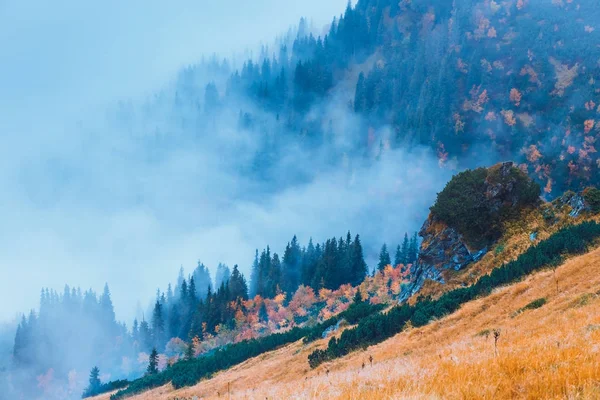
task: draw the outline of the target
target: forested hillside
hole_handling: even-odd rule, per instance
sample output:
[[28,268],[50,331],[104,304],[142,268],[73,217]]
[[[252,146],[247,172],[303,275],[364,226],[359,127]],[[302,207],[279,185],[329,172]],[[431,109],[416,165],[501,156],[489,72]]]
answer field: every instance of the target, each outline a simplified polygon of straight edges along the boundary
[[[412,197],[419,199],[418,177],[389,180],[389,187],[401,187],[412,196],[398,199],[388,193],[366,192],[356,181],[358,165],[376,165],[399,149],[435,154],[442,174],[473,168],[449,183],[431,209],[433,216],[454,229],[472,263],[471,247],[501,249],[507,215],[518,220],[522,208],[539,206],[538,193],[550,200],[572,188],[588,213],[600,210],[600,159],[594,145],[600,136],[600,12],[594,0],[401,0],[358,0],[319,33],[302,19],[298,28],[244,63],[212,58],[182,69],[169,85],[142,101],[123,101],[109,113],[107,129],[127,133],[142,163],[178,157],[182,148],[214,154],[219,166],[235,171],[231,192],[216,192],[217,206],[248,198],[257,203],[273,201],[267,194],[310,182],[325,170],[337,172],[328,183],[341,181],[358,197],[391,199],[382,216],[373,219],[370,233],[382,228],[376,224],[401,211]],[[553,240],[514,252],[517,259],[478,281],[475,274],[469,278],[471,286],[453,290],[440,299],[423,299],[415,305],[398,306],[386,314],[377,314],[383,306],[414,295],[406,289],[419,271],[419,241],[411,226],[391,226],[396,242],[381,245],[380,239],[344,233],[321,242],[300,243],[295,235],[278,254],[269,246],[235,266],[202,264],[186,275],[183,269],[172,285],[161,281],[154,300],[130,325],[116,320],[108,284],[101,295],[68,286],[61,291],[42,289],[39,310],[26,313],[18,325],[13,346],[11,388],[26,388],[25,396],[49,399],[79,396],[91,371],[87,395],[122,387],[130,382],[104,382],[142,377],[116,398],[174,380],[184,386],[257,355],[305,337],[314,340],[340,328],[341,320],[358,324],[310,355],[310,366],[317,367],[370,344],[378,343],[401,331],[408,322],[418,327],[455,310],[461,305],[528,273],[585,250],[599,235],[595,223],[554,232]],[[503,197],[495,204],[485,204],[499,183],[482,167],[506,160],[516,161],[508,167],[520,197],[514,203]],[[458,258],[445,248],[442,259]],[[565,202],[574,212],[578,206],[569,199]],[[407,176],[414,173],[409,164],[405,166]],[[367,209],[361,219],[371,219]],[[525,173],[540,185],[531,184]]]
[[[346,312],[346,319],[358,319],[376,310],[366,305],[348,311],[362,289],[360,297],[375,305],[386,303],[398,298],[418,254],[416,235],[404,234],[404,240],[395,247],[394,266],[386,245],[382,246],[375,276],[370,278],[359,235],[353,236],[348,232],[345,237],[333,238],[315,245],[312,240],[302,247],[295,236],[287,244],[281,258],[268,247],[259,254],[257,249],[251,269],[251,279],[247,279],[235,264],[232,270],[224,264],[218,264],[214,277],[202,262],[188,275],[181,269],[175,285],[168,284],[165,291],[158,290],[151,311],[141,320],[134,320],[130,328],[116,320],[108,284],[99,297],[94,291],[65,286],[62,294],[47,288],[42,289],[39,311],[32,310],[18,325],[12,353],[11,384],[19,388],[16,393],[47,398],[69,398],[80,394],[86,381],[83,371],[92,370],[85,392],[87,396],[125,386],[128,382],[120,379],[138,377],[145,373],[151,375],[179,362],[210,354],[236,342],[241,350],[247,341],[265,340],[260,351],[300,338],[310,332],[317,337],[340,320],[335,317]],[[281,340],[269,345],[272,334],[280,334]],[[27,387],[27,382],[38,380],[38,385]],[[149,360],[154,365],[152,371],[147,370]]]
[[[579,189],[598,182],[600,163],[595,145],[600,129],[596,121],[600,112],[599,47],[598,10],[594,1],[532,0],[493,1],[459,0],[452,2],[425,0],[403,1],[361,0],[332,22],[325,35],[314,36],[301,26],[295,39],[288,37],[277,49],[264,48],[259,59],[249,60],[233,72],[230,63],[213,61],[187,69],[181,73],[172,91],[166,91],[146,106],[145,113],[168,110],[180,124],[183,136],[208,131],[217,124],[215,114],[238,113],[238,126],[254,132],[258,145],[251,164],[261,178],[274,178],[273,163],[279,156],[294,147],[289,138],[312,150],[336,142],[335,151],[328,147],[330,163],[334,164],[348,154],[357,153],[378,156],[390,149],[423,144],[437,154],[440,165],[451,169],[486,165],[511,158],[540,183],[547,195],[556,196],[568,188]],[[124,104],[117,115],[133,131],[150,130],[161,137],[173,135],[152,124],[152,118],[139,117]],[[348,125],[345,121],[350,114],[360,123]],[[207,69],[214,79],[207,82]]]

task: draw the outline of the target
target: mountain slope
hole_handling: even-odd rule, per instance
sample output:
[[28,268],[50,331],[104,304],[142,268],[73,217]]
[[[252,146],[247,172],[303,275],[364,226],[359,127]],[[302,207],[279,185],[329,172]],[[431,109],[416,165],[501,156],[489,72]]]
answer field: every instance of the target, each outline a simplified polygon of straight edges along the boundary
[[[410,329],[380,344],[311,370],[306,360],[308,354],[316,348],[326,346],[325,339],[304,347],[300,342],[256,358],[190,388],[174,391],[168,385],[131,399],[217,398],[227,393],[228,384],[232,398],[337,398],[341,399],[360,398],[381,399],[390,397],[429,398],[554,398],[597,398],[600,394],[600,370],[598,341],[600,337],[600,247],[586,254],[570,259],[556,270],[556,277],[551,270],[539,272],[518,283],[496,290],[489,296],[468,303],[455,313],[421,328]],[[539,308],[517,312],[541,297],[547,302]],[[497,357],[494,350],[493,329],[500,329]],[[373,366],[369,365],[368,357],[373,356]]]

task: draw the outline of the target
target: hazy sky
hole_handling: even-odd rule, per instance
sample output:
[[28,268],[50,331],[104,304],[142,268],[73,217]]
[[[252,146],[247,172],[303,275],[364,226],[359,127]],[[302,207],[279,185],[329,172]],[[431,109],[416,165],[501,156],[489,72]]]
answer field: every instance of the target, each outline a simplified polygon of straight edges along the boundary
[[[0,1],[0,136],[0,294],[13,300],[1,302],[0,321],[37,306],[41,286],[59,289],[66,283],[100,291],[105,281],[111,285],[118,318],[131,318],[137,301],[148,302],[157,288],[174,279],[181,264],[190,272],[199,258],[213,270],[218,262],[238,263],[247,273],[255,248],[272,244],[280,252],[294,233],[305,243],[312,234],[318,241],[351,230],[378,240],[399,240],[405,229],[415,229],[445,177],[434,171],[435,159],[425,152],[389,154],[377,167],[357,168],[351,177],[328,172],[308,184],[270,193],[259,201],[235,201],[245,184],[230,167],[240,141],[235,132],[217,132],[215,142],[232,148],[220,153],[208,147],[201,152],[177,148],[155,164],[148,162],[129,141],[103,124],[104,109],[122,98],[148,95],[164,87],[181,68],[214,51],[226,55],[270,41],[304,16],[312,18],[318,27],[343,11],[347,0],[268,0],[172,1],[144,0],[85,2],[72,0],[40,1]],[[301,164],[305,159],[300,156],[288,161]],[[335,125],[343,130],[345,115]],[[92,132],[77,130],[79,122]]]

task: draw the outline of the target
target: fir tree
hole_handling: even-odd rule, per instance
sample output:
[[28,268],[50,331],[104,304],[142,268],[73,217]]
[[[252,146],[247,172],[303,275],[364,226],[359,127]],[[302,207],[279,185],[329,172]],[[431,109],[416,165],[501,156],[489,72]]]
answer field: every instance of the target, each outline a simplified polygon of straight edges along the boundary
[[153,311],[152,322],[152,331],[154,346],[158,347],[163,346],[166,340],[165,329],[165,325],[163,313],[163,309],[162,304],[157,300]]
[[353,299],[353,303],[356,304],[362,303],[363,301],[362,293],[361,292],[359,288],[358,288]]
[[139,334],[143,350],[147,351],[152,348],[152,334],[149,325],[147,321],[143,320],[140,324]]
[[98,394],[99,389],[101,388],[102,384],[99,377],[100,373],[99,368],[96,366],[91,369],[89,380],[89,384],[84,393],[84,397],[89,397]]
[[401,247],[399,244],[396,249],[394,261],[394,267],[398,266],[398,265],[402,264],[403,256],[401,251]]
[[407,259],[407,263],[410,264],[414,263],[417,261],[418,253],[418,243],[417,234],[416,231],[410,241],[409,247],[408,248]]
[[231,299],[231,300],[235,300],[239,299],[248,300],[248,289],[246,281],[243,275],[239,271],[237,263],[233,269],[231,276],[228,283]]
[[258,288],[260,276],[260,268],[258,250],[256,248],[254,260],[251,270],[250,290],[249,293],[250,297],[254,297],[258,294],[259,286]]
[[153,348],[149,358],[149,364],[146,371],[148,375],[154,375],[158,373],[158,353],[156,349],[157,348]]
[[294,293],[300,284],[301,278],[301,250],[295,235],[291,242],[287,244],[282,261],[282,290],[289,294]]
[[185,356],[185,360],[192,360],[195,356],[195,352],[194,343],[192,339],[186,349]]
[[401,256],[401,264],[405,265],[408,264],[409,243],[408,233],[405,233],[403,243],[402,241]]
[[367,266],[364,260],[363,250],[361,244],[359,235],[356,236],[352,244],[351,255],[351,269],[350,267],[351,275],[351,282],[354,287],[359,284],[363,281],[367,274]]
[[116,322],[115,317],[114,309],[109,288],[107,283],[104,287],[103,293],[100,300],[100,305],[104,320],[107,325],[113,324]]
[[215,276],[215,286],[217,287],[221,286],[222,283],[226,283],[229,282],[231,276],[231,272],[228,266],[222,263],[219,263],[217,269]]
[[135,318],[133,323],[132,330],[132,338],[133,342],[139,341],[139,324],[137,318]]
[[383,245],[380,252],[378,266],[378,271],[382,271],[386,268],[385,267],[391,264],[391,261],[389,253],[387,249],[387,245],[383,243]]

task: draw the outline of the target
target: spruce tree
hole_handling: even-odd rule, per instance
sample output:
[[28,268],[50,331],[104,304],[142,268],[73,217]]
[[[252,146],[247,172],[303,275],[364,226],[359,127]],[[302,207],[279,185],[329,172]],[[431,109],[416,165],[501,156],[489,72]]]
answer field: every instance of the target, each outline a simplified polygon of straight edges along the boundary
[[197,299],[197,291],[194,276],[191,276],[188,288],[188,297],[187,301],[189,306],[192,311],[194,307],[195,307]]
[[215,286],[217,287],[221,286],[222,283],[228,283],[231,277],[231,272],[228,266],[222,263],[219,263],[217,267],[216,273],[215,276]]
[[291,294],[297,289],[301,281],[301,250],[295,235],[291,242],[287,244],[282,261],[282,288],[286,293]]
[[192,275],[194,278],[196,288],[196,292],[197,298],[201,299],[206,297],[208,286],[212,286],[212,280],[210,274],[210,272],[206,266],[198,260],[198,264]]
[[158,353],[156,349],[157,348],[153,348],[149,358],[149,364],[146,371],[148,375],[154,375],[158,373]]
[[189,345],[187,346],[185,354],[185,360],[192,360],[195,356],[195,351],[194,344],[193,340],[191,340]]
[[281,290],[281,263],[278,254],[274,252],[271,262],[268,278],[268,284],[265,295],[270,298],[271,298],[278,294]]
[[363,301],[362,292],[361,294],[360,288],[358,288],[353,299],[353,303],[356,304],[362,303]]
[[418,253],[418,243],[417,234],[416,231],[410,241],[407,258],[407,263],[411,264],[416,262],[417,261]]
[[401,264],[405,265],[408,264],[409,243],[408,233],[405,233],[404,238],[402,245],[401,252]]
[[258,294],[258,287],[260,270],[258,251],[256,248],[254,260],[251,270],[249,296],[253,298]]
[[316,267],[316,250],[311,237],[308,244],[302,255],[301,278],[302,284],[306,286],[311,286],[313,281],[314,276]]
[[237,263],[233,269],[231,276],[228,283],[230,294],[230,300],[235,300],[239,299],[248,300],[248,289],[246,281],[243,275],[239,271]]
[[164,345],[166,340],[165,329],[165,324],[164,320],[162,304],[157,300],[153,311],[152,322],[152,331],[154,346],[156,347],[160,347]]
[[100,373],[99,368],[96,366],[91,369],[89,380],[89,384],[84,393],[84,397],[88,397],[93,396],[97,394],[102,385],[99,377]]
[[172,305],[168,317],[168,329],[169,337],[180,337],[184,336],[181,330],[181,317],[178,305]]
[[396,251],[394,261],[394,267],[396,267],[401,264],[402,264],[402,260],[403,258],[400,245],[398,245],[396,249]]
[[111,298],[110,291],[108,285],[109,284],[105,284],[102,296],[101,295],[100,304],[101,310],[103,317],[104,323],[106,324],[105,327],[112,327],[116,322],[113,304]]
[[144,351],[147,351],[152,348],[152,336],[151,331],[149,325],[147,321],[143,320],[140,324],[139,334],[142,347]]
[[367,274],[367,266],[364,260],[363,250],[361,244],[359,235],[356,236],[352,244],[351,265],[350,272],[351,270],[351,282],[354,287],[359,284],[363,281]]
[[133,323],[132,330],[132,338],[133,342],[135,342],[139,340],[139,324],[137,318],[135,318]]
[[386,266],[391,264],[391,261],[389,253],[387,249],[387,245],[383,243],[383,245],[380,252],[378,265],[378,269],[379,271],[383,271],[384,270]]

